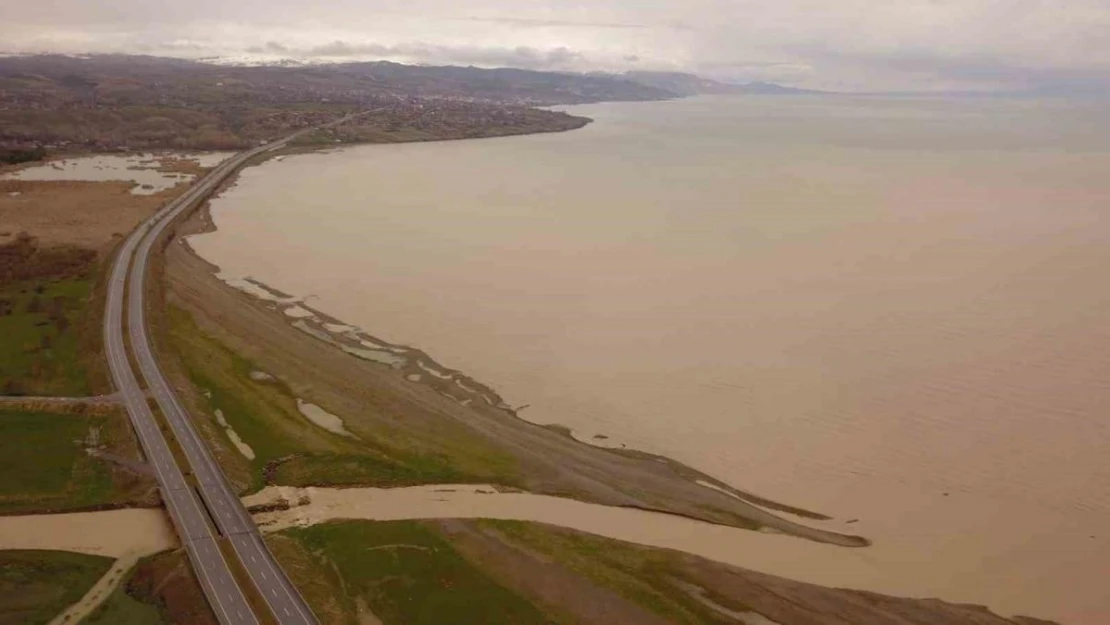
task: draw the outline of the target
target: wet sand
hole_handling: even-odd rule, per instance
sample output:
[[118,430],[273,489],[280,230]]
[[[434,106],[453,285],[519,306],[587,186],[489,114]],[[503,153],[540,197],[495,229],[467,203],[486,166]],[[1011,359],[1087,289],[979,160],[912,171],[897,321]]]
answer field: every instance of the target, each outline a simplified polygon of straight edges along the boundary
[[307,419],[316,425],[326,430],[341,436],[356,438],[353,434],[346,429],[341,418],[333,414],[329,413],[322,408],[314,404],[298,399],[297,406],[300,413]]

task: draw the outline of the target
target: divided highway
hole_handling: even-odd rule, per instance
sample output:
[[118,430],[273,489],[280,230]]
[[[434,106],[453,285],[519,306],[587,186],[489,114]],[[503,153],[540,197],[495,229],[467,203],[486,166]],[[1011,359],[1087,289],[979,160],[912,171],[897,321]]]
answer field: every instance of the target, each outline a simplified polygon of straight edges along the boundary
[[[154,356],[145,318],[144,298],[146,269],[151,252],[162,233],[181,213],[192,206],[193,202],[183,202],[171,208],[148,229],[139,246],[131,267],[128,324],[132,348],[142,375],[179,443],[198,483],[200,493],[221,534],[227,537],[244,568],[281,625],[313,625],[317,623],[309,607],[267,548],[255,524],[232,488],[159,368]],[[227,164],[226,173],[206,180],[196,188],[197,198],[203,198],[244,161],[261,152],[284,147],[284,141],[238,156]]]
[[186,481],[157,423],[130,365],[123,338],[122,314],[125,285],[132,254],[149,225],[145,224],[129,236],[121,248],[114,263],[110,280],[104,323],[104,342],[112,378],[137,434],[146,459],[155,471],[165,505],[212,609],[222,625],[257,625],[258,621],[224,558],[205,513],[193,489]]
[[[278,623],[285,625],[318,625],[314,614],[269,551],[248,512],[244,508],[157,365],[146,324],[144,304],[146,268],[151,254],[161,234],[181,213],[197,205],[248,160],[260,154],[280,148],[310,128],[234,156],[197,182],[187,193],[167,205],[132,232],[121,247],[113,264],[104,320],[104,339],[111,375],[138,436],[146,458],[155,471],[166,507],[220,625],[255,625],[259,623],[218,544],[219,535],[227,538],[240,562]],[[126,288],[130,342],[139,369],[179,444],[197,484],[196,490],[187,482],[153,414],[129,362],[123,331],[123,312]],[[218,532],[214,531],[202,502],[207,506]],[[351,115],[327,126],[349,120]]]

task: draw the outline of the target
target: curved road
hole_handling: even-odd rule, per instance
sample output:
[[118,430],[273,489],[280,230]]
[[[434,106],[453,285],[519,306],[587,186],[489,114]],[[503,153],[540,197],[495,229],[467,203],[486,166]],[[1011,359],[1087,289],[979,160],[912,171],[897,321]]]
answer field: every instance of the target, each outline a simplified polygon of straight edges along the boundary
[[[144,291],[147,262],[157,241],[167,227],[183,212],[193,206],[195,202],[187,201],[170,208],[146,231],[133,261],[130,274],[128,327],[133,351],[142,374],[184,453],[199,486],[199,491],[221,534],[228,538],[245,570],[281,625],[313,625],[317,623],[309,607],[266,547],[256,526],[230,485],[157,365],[145,320]],[[244,161],[261,152],[283,147],[287,139],[235,157],[227,163],[226,173],[209,177],[196,188],[197,198],[203,198]]]
[[120,394],[149,464],[155,472],[166,508],[214,612],[222,625],[255,625],[259,622],[232,574],[219,548],[215,536],[195,493],[186,481],[148,405],[144,391],[140,388],[129,363],[123,339],[122,320],[123,299],[130,257],[149,225],[145,224],[129,236],[120,250],[113,265],[104,321],[105,348],[113,381]]
[[[276,620],[282,625],[318,625],[315,616],[267,548],[251,518],[226,479],[157,365],[145,320],[144,297],[147,264],[158,238],[179,215],[203,201],[215,188],[254,156],[283,147],[291,140],[315,127],[239,154],[218,166],[180,197],[172,201],[132,232],[122,245],[113,264],[104,320],[104,341],[112,378],[138,436],[146,458],[156,474],[166,507],[215,614],[222,625],[258,625],[258,621],[219,547],[218,536],[225,536]],[[187,482],[160,429],[129,362],[123,335],[123,313],[125,288],[128,296],[128,330],[136,361],[185,456],[198,485],[196,490]],[[197,495],[197,490],[216,524],[217,536]],[[320,128],[348,121],[354,114]]]

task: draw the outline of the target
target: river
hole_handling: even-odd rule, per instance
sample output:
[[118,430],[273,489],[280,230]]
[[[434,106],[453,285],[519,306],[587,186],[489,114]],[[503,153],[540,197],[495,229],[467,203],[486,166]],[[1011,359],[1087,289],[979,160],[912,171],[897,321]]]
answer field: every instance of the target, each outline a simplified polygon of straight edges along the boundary
[[576,132],[489,140],[355,147],[289,157],[250,169],[212,205],[217,232],[190,238],[191,245],[230,278],[251,276],[387,341],[411,345],[493,387],[530,421],[565,424],[583,441],[641,449],[674,457],[749,492],[832,515],[828,528],[865,535],[876,543],[865,550],[791,550],[790,561],[756,553],[749,567],[817,582],[988,604],[1004,613],[1022,612],[1083,625],[1110,621],[1110,352],[1110,291],[1105,285],[1110,258],[1110,113],[1098,105],[1031,100],[810,97],[716,97],[653,103],[615,103],[568,108],[598,121]]

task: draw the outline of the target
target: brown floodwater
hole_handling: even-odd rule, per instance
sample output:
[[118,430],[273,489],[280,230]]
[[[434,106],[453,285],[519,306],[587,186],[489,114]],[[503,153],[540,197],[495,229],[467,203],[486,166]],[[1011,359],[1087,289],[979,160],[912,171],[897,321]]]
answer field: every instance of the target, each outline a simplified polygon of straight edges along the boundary
[[189,240],[231,280],[251,276],[387,341],[419,346],[438,360],[487,384],[534,422],[565,424],[583,441],[642,449],[676,458],[749,492],[832,515],[827,528],[867,535],[875,546],[857,550],[815,547],[753,550],[748,567],[821,583],[987,604],[1003,613],[1029,613],[1080,625],[1110,622],[1110,288],[1110,113],[1096,105],[1040,101],[725,97],[573,108],[598,122],[575,132],[491,140],[357,147],[285,158],[246,171],[237,185],[212,204],[217,232]]
[[29,549],[71,551],[115,558],[126,558],[143,556],[174,548],[178,543],[172,526],[162,510],[151,508],[134,508],[91,512],[34,515],[0,516],[0,549]]

